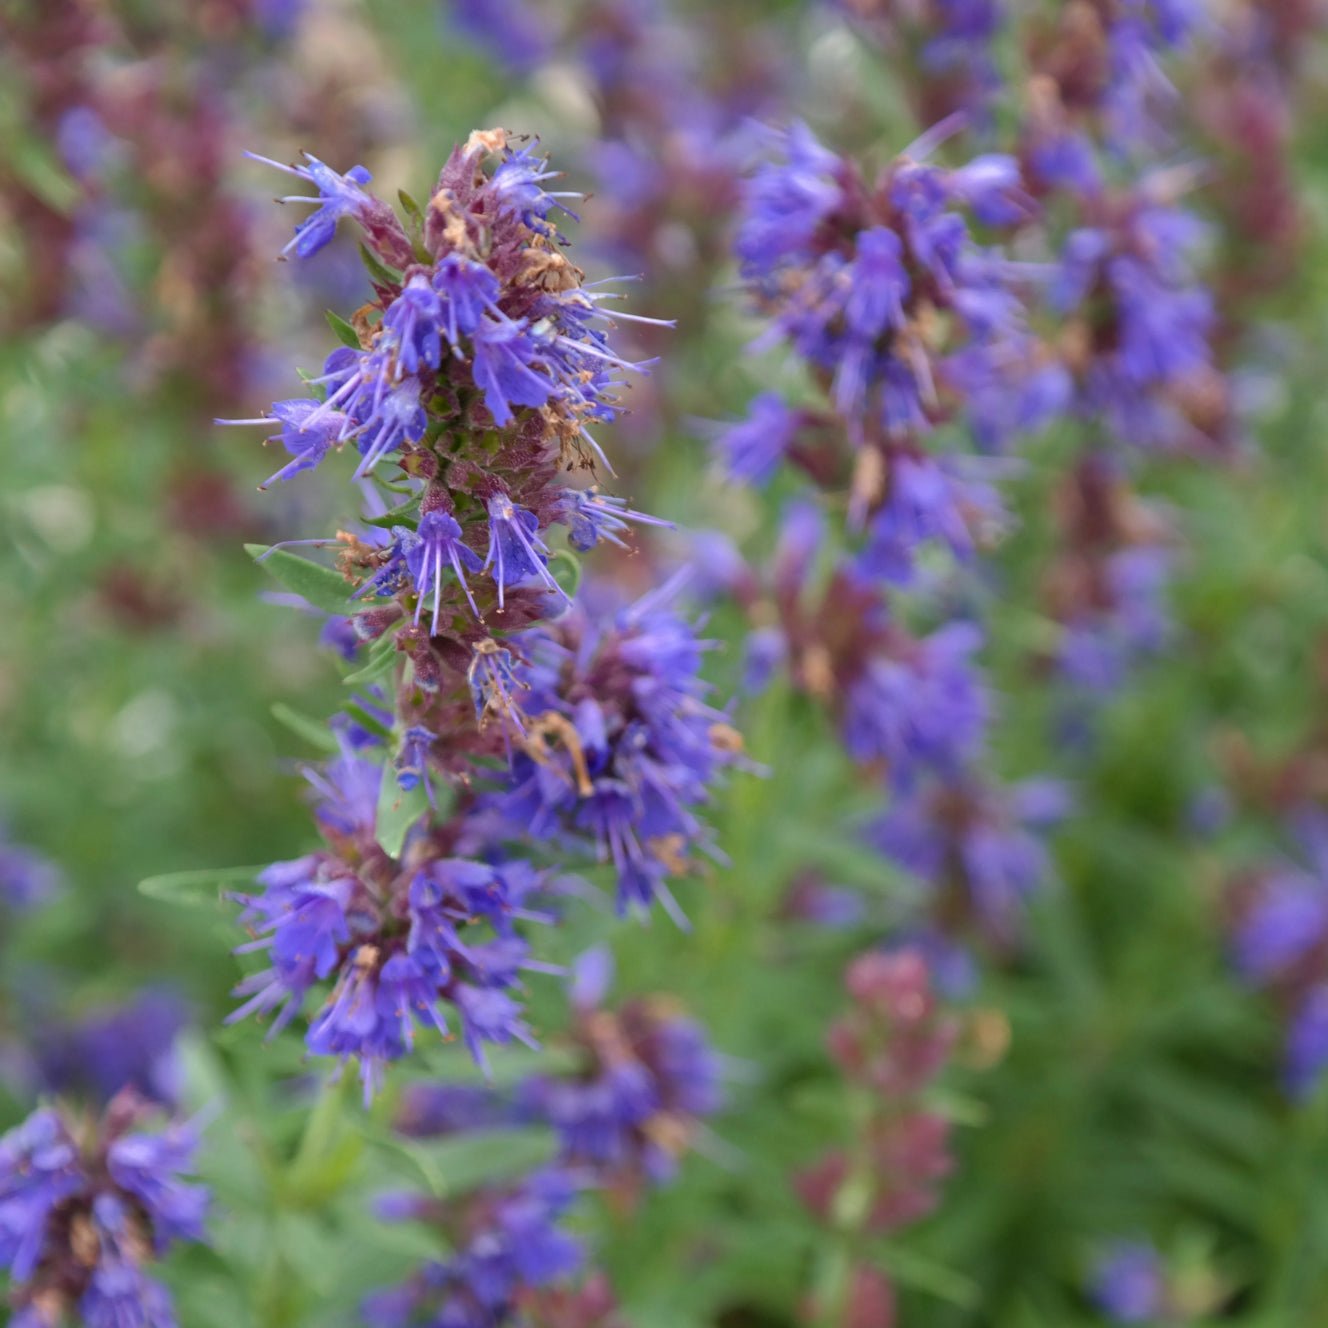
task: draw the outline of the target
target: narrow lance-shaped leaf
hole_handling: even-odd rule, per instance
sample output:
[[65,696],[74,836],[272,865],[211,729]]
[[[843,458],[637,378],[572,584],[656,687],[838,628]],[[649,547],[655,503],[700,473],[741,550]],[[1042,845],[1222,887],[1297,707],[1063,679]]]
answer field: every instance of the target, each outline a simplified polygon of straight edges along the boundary
[[355,607],[349,598],[351,590],[344,578],[334,570],[282,550],[254,544],[246,544],[246,550],[264,570],[288,590],[299,595],[316,608],[328,613],[345,614],[352,612]]
[[261,866],[197,869],[153,876],[140,881],[137,888],[144,895],[171,903],[194,907],[218,906],[224,902],[224,895],[227,890],[252,883],[259,872],[265,869]]

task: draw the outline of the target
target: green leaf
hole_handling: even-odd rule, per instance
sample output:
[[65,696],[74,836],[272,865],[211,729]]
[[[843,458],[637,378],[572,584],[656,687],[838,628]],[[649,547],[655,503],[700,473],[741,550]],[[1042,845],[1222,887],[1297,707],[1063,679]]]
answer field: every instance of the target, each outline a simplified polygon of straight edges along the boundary
[[350,589],[343,577],[334,570],[281,550],[274,550],[262,545],[246,544],[245,549],[269,574],[287,589],[299,595],[316,608],[332,614],[347,614],[353,612],[355,607],[349,599]]
[[350,701],[345,707],[345,712],[359,724],[377,737],[387,740],[392,739],[392,729],[354,701]]
[[555,1151],[556,1140],[550,1130],[537,1128],[515,1128],[469,1131],[463,1137],[438,1140],[417,1140],[377,1133],[370,1135],[376,1144],[410,1160],[434,1195],[441,1198],[465,1194],[480,1186],[526,1174],[551,1160]]
[[283,703],[276,703],[271,708],[272,715],[282,724],[311,745],[330,752],[335,752],[339,750],[336,740],[326,724],[306,715]]
[[559,585],[570,598],[575,598],[582,576],[582,562],[566,549],[558,549],[552,555],[549,561],[552,574]]
[[329,309],[325,314],[326,320],[333,331],[345,346],[357,351],[363,349],[358,334],[352,325]]
[[193,907],[217,906],[223,902],[222,892],[229,887],[251,884],[264,866],[212,868],[169,873],[145,878],[138,883],[138,891],[147,896],[175,904]]
[[389,635],[379,639],[371,650],[369,660],[365,665],[345,676],[342,681],[349,686],[357,686],[386,676],[395,669],[397,660],[394,637]]
[[360,254],[365,267],[371,277],[378,285],[387,286],[400,286],[402,279],[402,273],[387,265],[362,242],[359,245]]
[[361,518],[362,523],[389,530],[396,526],[405,526],[411,529],[417,529],[419,522],[419,498],[413,495],[411,498],[379,516]]
[[380,845],[389,856],[395,858],[400,855],[407,832],[428,809],[427,793],[422,780],[412,790],[403,790],[397,782],[394,771],[390,767],[383,770],[377,813],[377,838]]
[[892,1243],[881,1254],[882,1262],[902,1285],[911,1286],[963,1309],[973,1309],[979,1302],[981,1294],[978,1284],[967,1277],[916,1251],[905,1249]]
[[7,144],[9,165],[15,174],[48,206],[59,213],[67,215],[72,212],[80,197],[80,189],[73,179],[63,168],[56,156],[40,139],[20,133],[10,137]]
[[404,190],[398,190],[398,197],[403,209],[412,221],[422,226],[424,219],[423,212],[418,202],[408,193]]

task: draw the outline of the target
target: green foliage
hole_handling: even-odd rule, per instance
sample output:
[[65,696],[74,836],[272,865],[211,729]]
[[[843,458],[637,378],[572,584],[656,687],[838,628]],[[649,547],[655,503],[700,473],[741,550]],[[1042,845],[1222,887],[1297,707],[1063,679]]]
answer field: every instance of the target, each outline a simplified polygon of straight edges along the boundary
[[[61,905],[4,927],[0,992],[25,991],[44,973],[76,1010],[167,980],[194,1001],[198,1031],[186,1047],[189,1106],[216,1110],[202,1161],[218,1202],[213,1247],[182,1250],[166,1271],[188,1328],[351,1324],[358,1299],[440,1251],[428,1232],[373,1219],[373,1196],[406,1185],[444,1197],[528,1168],[552,1147],[540,1130],[418,1144],[390,1131],[398,1084],[366,1111],[353,1073],[317,1089],[295,1038],[221,1024],[240,970],[231,891],[243,891],[261,866],[216,870],[208,863],[282,860],[308,849],[312,831],[290,761],[336,750],[321,717],[339,708],[382,736],[382,723],[347,696],[384,678],[400,661],[388,638],[343,677],[315,651],[316,622],[264,604],[235,530],[200,532],[172,513],[166,494],[182,465],[205,469],[248,492],[269,469],[257,447],[212,433],[179,385],[145,393],[128,380],[114,350],[84,328],[62,324],[0,346],[0,620],[6,627],[0,674],[0,806],[15,838],[58,858],[69,879]],[[1026,949],[990,969],[971,1006],[1009,1036],[1007,1050],[964,1056],[936,1105],[956,1122],[959,1160],[936,1215],[866,1249],[896,1279],[909,1328],[1071,1328],[1100,1322],[1081,1294],[1087,1268],[1106,1240],[1147,1233],[1181,1266],[1219,1278],[1227,1308],[1199,1322],[1278,1328],[1328,1322],[1328,1095],[1294,1108],[1279,1093],[1276,1013],[1229,978],[1219,886],[1232,866],[1277,846],[1267,828],[1241,822],[1208,839],[1188,824],[1194,799],[1219,776],[1214,737],[1236,730],[1262,755],[1278,755],[1317,722],[1316,657],[1328,616],[1327,479],[1318,328],[1328,289],[1328,254],[1320,236],[1276,316],[1290,332],[1273,368],[1285,399],[1257,421],[1257,452],[1241,469],[1152,461],[1146,480],[1173,503],[1189,542],[1178,595],[1179,638],[1102,717],[1098,746],[1069,758],[1078,807],[1056,842],[1057,884],[1033,909]],[[843,965],[905,914],[912,885],[863,846],[855,831],[876,800],[813,706],[778,687],[743,703],[738,719],[764,776],[738,775],[712,813],[727,860],[678,892],[693,930],[624,922],[588,908],[541,949],[556,964],[603,940],[617,953],[621,995],[666,991],[682,998],[734,1066],[725,1111],[673,1186],[647,1195],[628,1219],[594,1199],[582,1223],[636,1328],[787,1327],[810,1288],[834,1298],[845,1274],[846,1236],[807,1222],[789,1177],[849,1131],[842,1091],[822,1048],[826,1026],[843,1005]],[[704,483],[705,451],[681,419],[733,417],[762,382],[743,352],[752,330],[730,304],[714,300],[663,366],[671,422],[633,480],[653,509],[686,526],[766,531],[786,494],[777,483],[764,512],[747,496]],[[1001,550],[993,583],[1004,605],[990,651],[1004,715],[995,754],[1012,779],[1058,766],[1054,699],[1029,668],[1047,629],[1035,610],[1057,471],[1076,438],[1046,438],[1015,487],[1019,524]],[[478,56],[451,52],[442,78],[432,2],[366,4],[388,62],[417,106],[416,178],[471,128],[515,108],[521,128],[558,123],[538,87],[500,88]],[[808,869],[864,892],[869,923],[844,933],[789,926],[779,913],[790,882]],[[354,612],[349,583],[328,566],[257,541],[243,546],[277,584],[325,614]],[[883,153],[910,139],[896,89],[859,49],[865,111],[847,130]],[[71,186],[53,155],[0,104],[9,168],[58,209]],[[378,814],[384,849],[394,853],[428,804],[424,787],[403,793],[388,770]],[[719,607],[709,625],[718,695],[735,692],[742,667],[738,616]],[[1310,125],[1302,166],[1317,220],[1328,214],[1328,142]],[[404,1077],[475,1077],[462,1049],[433,1039]],[[542,1060],[517,1049],[494,1057],[499,1083],[558,1060],[558,1019],[546,1016]],[[311,530],[355,514],[314,479]],[[260,541],[279,527],[272,494],[243,524]],[[560,553],[554,572],[570,594],[582,578],[582,560]],[[0,1127],[22,1118],[31,1104],[0,1088]],[[559,1008],[556,980],[530,976],[541,1011]],[[358,348],[352,325],[328,314],[336,338]],[[368,519],[380,529],[411,522],[404,509]],[[361,249],[374,280],[399,276]],[[24,1016],[2,1006],[0,1031]]]

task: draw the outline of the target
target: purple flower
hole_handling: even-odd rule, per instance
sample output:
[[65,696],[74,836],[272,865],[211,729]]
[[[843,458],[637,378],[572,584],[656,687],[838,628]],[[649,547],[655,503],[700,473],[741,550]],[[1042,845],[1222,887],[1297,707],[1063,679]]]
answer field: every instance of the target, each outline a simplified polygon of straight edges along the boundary
[[487,191],[498,200],[498,207],[515,211],[527,226],[539,233],[547,233],[547,216],[555,208],[576,219],[576,214],[570,212],[559,200],[566,198],[579,198],[581,194],[564,192],[548,192],[541,187],[543,181],[560,178],[561,172],[549,171],[547,158],[537,154],[538,143],[534,142],[516,152],[509,149],[490,179]]
[[716,1112],[721,1100],[719,1063],[702,1029],[663,1001],[635,1000],[615,1011],[602,1007],[612,975],[608,951],[589,951],[577,961],[572,993],[575,1016],[572,1038],[581,1059],[577,1071],[564,1075],[535,1075],[523,1080],[515,1092],[520,1117],[546,1122],[558,1132],[562,1162],[588,1169],[609,1184],[668,1181],[674,1173],[680,1153],[704,1117]]
[[143,1272],[143,1264],[178,1240],[202,1240],[208,1190],[187,1180],[198,1139],[192,1128],[175,1124],[159,1135],[136,1129],[153,1113],[130,1091],[112,1101],[95,1130],[85,1126],[76,1137],[58,1111],[43,1108],[0,1140],[0,1264],[9,1269],[16,1322],[48,1326],[47,1307],[77,1303],[84,1322],[103,1328],[143,1325],[147,1328],[175,1328],[167,1292]]
[[551,35],[541,15],[523,0],[450,0],[446,10],[458,30],[487,54],[515,73],[527,74],[545,60],[551,51]]
[[175,1314],[167,1290],[131,1263],[105,1259],[94,1269],[87,1290],[78,1304],[86,1328],[178,1328]]
[[549,571],[547,564],[548,549],[540,537],[538,519],[532,511],[514,505],[506,494],[498,493],[489,499],[487,506],[489,518],[489,547],[482,569],[493,568],[493,577],[497,588],[499,608],[504,608],[504,588],[537,579],[551,591],[566,598],[565,593]]
[[309,153],[305,152],[306,166],[289,166],[253,153],[246,153],[250,158],[297,177],[313,185],[318,191],[317,198],[300,195],[284,197],[280,202],[317,203],[315,211],[297,225],[295,235],[282,251],[283,256],[293,249],[300,258],[308,258],[327,245],[334,237],[338,221],[345,215],[364,223],[377,202],[361,188],[373,178],[364,167],[357,165],[343,176]]
[[1120,550],[1103,560],[1100,579],[1100,604],[1087,606],[1067,621],[1056,659],[1059,670],[1069,682],[1084,690],[1107,693],[1120,687],[1133,664],[1164,647],[1172,628],[1166,599],[1174,560],[1171,549],[1161,545],[1141,545]]
[[1122,1242],[1116,1245],[1099,1260],[1093,1277],[1092,1298],[1104,1313],[1118,1323],[1143,1323],[1158,1317],[1163,1311],[1166,1291],[1162,1263],[1154,1247],[1142,1242]]
[[896,784],[906,785],[921,767],[950,772],[959,769],[983,744],[990,707],[984,679],[972,657],[982,645],[981,632],[971,623],[954,622],[905,648],[900,654],[881,653],[872,657],[848,691],[844,721],[845,743],[850,754],[859,761],[884,760]]
[[746,274],[767,277],[780,262],[805,252],[820,223],[838,206],[842,190],[837,178],[842,166],[839,158],[822,146],[805,124],[795,123],[779,140],[785,160],[763,164],[747,186],[744,211],[735,246]]
[[[428,417],[421,400],[422,385],[417,378],[407,377],[389,386],[366,378],[362,389],[348,404],[348,413],[357,421],[348,436],[353,437],[363,458],[354,475],[358,479],[369,473],[384,456],[410,442],[419,441],[427,427]],[[374,374],[386,374],[386,365],[367,358],[366,368],[372,363]]]
[[429,777],[429,766],[430,752],[438,736],[424,726],[414,725],[409,728],[404,735],[394,763],[399,787],[405,791],[410,791],[424,783],[431,807],[435,805],[433,789]]
[[114,140],[101,117],[91,106],[79,105],[68,110],[61,116],[56,128],[55,143],[61,159],[68,170],[79,182],[92,183],[104,169],[107,160],[113,153]]
[[629,530],[628,520],[672,530],[675,526],[671,523],[627,507],[625,499],[602,494],[596,490],[581,490],[565,489],[556,520],[569,526],[569,543],[580,552],[587,552],[602,540],[621,548],[628,547],[619,536]]
[[445,512],[434,510],[423,515],[405,553],[406,565],[418,595],[415,617],[417,623],[429,592],[433,591],[433,610],[431,633],[438,634],[442,603],[443,569],[445,564],[451,568],[476,619],[480,616],[465,575],[466,570],[476,574],[485,566],[477,554],[462,542],[462,530],[454,517]]
[[[430,1322],[450,1328],[489,1328],[513,1321],[518,1295],[528,1289],[542,1287],[577,1270],[583,1259],[582,1246],[557,1225],[575,1197],[577,1186],[564,1172],[550,1169],[538,1172],[506,1191],[480,1192],[471,1200],[469,1222],[464,1203],[454,1215],[455,1200],[440,1215],[446,1228],[452,1218],[460,1228],[453,1242],[454,1252],[446,1261],[428,1264],[403,1286],[373,1295],[363,1306],[366,1319],[375,1328],[400,1328],[417,1322]],[[405,1214],[414,1213],[411,1204],[400,1205]],[[396,1217],[397,1204],[385,1216]]]
[[177,1103],[181,1087],[181,1071],[176,1048],[177,1037],[188,1021],[188,1008],[175,992],[149,989],[122,1006],[92,1012],[80,1020],[43,1029],[35,1050],[41,1082],[50,1091],[60,1093],[82,1092],[102,1106],[123,1089],[132,1088],[145,1099],[170,1107]]
[[1198,284],[1191,273],[1191,256],[1205,233],[1195,216],[1156,199],[1157,186],[1145,176],[1112,225],[1079,229],[1068,236],[1051,296],[1054,305],[1066,313],[1092,303],[1095,323],[1108,332],[1093,343],[1091,356],[1079,376],[1079,408],[1087,414],[1105,414],[1122,442],[1146,446],[1185,444],[1194,432],[1166,395],[1210,367],[1215,316],[1211,295]]
[[867,543],[857,563],[866,576],[902,586],[913,580],[918,553],[928,544],[944,544],[958,559],[970,559],[981,543],[991,540],[1004,524],[1005,510],[996,487],[984,476],[983,463],[977,458],[950,458],[897,451],[890,460],[885,498],[870,519]]
[[516,1040],[535,1050],[537,1046],[524,1019],[521,1005],[506,992],[494,987],[459,985],[454,997],[461,1017],[463,1039],[477,1065],[488,1068],[483,1043],[506,1045]]
[[396,363],[395,377],[399,378],[404,374],[417,374],[424,370],[436,370],[441,363],[443,306],[428,277],[417,271],[383,315],[382,324],[394,350]]
[[1064,817],[1070,802],[1065,787],[1052,780],[1029,780],[1004,789],[983,787],[969,778],[948,783],[920,784],[896,796],[889,810],[874,823],[869,835],[874,846],[895,864],[926,882],[934,898],[944,897],[957,886],[963,891],[978,929],[999,944],[1009,944],[1016,936],[1023,905],[1032,892],[1047,882],[1052,867],[1040,833]]
[[42,1109],[0,1139],[0,1264],[7,1268],[17,1284],[30,1280],[44,1256],[49,1218],[54,1209],[87,1184],[77,1149],[62,1120],[53,1110]]
[[427,429],[428,417],[421,398],[422,384],[418,377],[398,378],[392,355],[381,346],[372,350],[357,352],[345,347],[333,352],[325,361],[324,375],[315,381],[327,391],[326,399],[300,421],[304,432],[317,425],[321,432],[327,420],[338,419],[337,442],[353,439],[363,458],[353,477],[359,479],[371,472],[382,457],[409,442],[418,441]]
[[1245,911],[1234,936],[1235,963],[1245,977],[1260,984],[1288,975],[1300,962],[1328,940],[1328,821],[1318,812],[1304,812],[1293,823],[1296,836],[1310,867],[1308,871],[1283,863],[1260,883],[1249,908]]
[[439,262],[433,275],[433,286],[441,300],[443,329],[451,346],[457,349],[462,336],[471,337],[480,326],[485,314],[498,314],[497,300],[500,289],[498,278],[483,264],[456,253],[448,253]]
[[409,1137],[427,1138],[491,1129],[518,1123],[515,1109],[504,1101],[491,1086],[436,1083],[414,1083],[406,1088],[394,1127]]
[[723,429],[716,439],[715,450],[726,475],[738,483],[763,486],[772,476],[794,441],[801,425],[801,417],[774,392],[762,392],[751,401],[746,420]]
[[[327,851],[268,868],[257,878],[263,893],[235,896],[247,906],[241,920],[257,937],[239,951],[267,951],[270,966],[244,979],[235,992],[248,999],[228,1020],[277,1011],[274,1034],[295,1018],[312,988],[331,980],[331,990],[310,1023],[305,1042],[314,1054],[358,1061],[367,1099],[379,1085],[385,1064],[410,1053],[418,1026],[450,1037],[449,1010],[458,1014],[462,1033],[476,1060],[483,1064],[482,1042],[529,1041],[520,1006],[507,992],[526,963],[527,945],[513,932],[513,919],[546,920],[529,906],[531,898],[544,887],[541,875],[518,861],[496,866],[459,858],[397,866],[373,839],[374,824],[352,809],[322,817],[325,836],[357,866]],[[351,799],[359,797],[360,767],[372,772],[375,790],[383,768],[347,757],[331,764],[342,772],[318,780],[334,793],[339,785]]]
[[[590,615],[584,591],[579,604],[555,623],[518,638],[528,661],[516,670],[516,680],[527,689],[522,708],[528,717],[526,750],[514,757],[507,790],[493,800],[494,810],[520,833],[589,842],[599,859],[613,862],[618,875],[620,908],[649,904],[657,895],[671,911],[677,909],[664,884],[666,876],[685,869],[687,855],[694,847],[708,852],[709,838],[696,814],[722,769],[738,757],[723,714],[705,703],[706,687],[698,675],[703,648],[690,625],[669,606],[679,586],[671,584],[615,615]],[[529,754],[534,731],[546,750],[538,761]],[[604,681],[588,688],[590,677]]]
[[[858,446],[872,431],[874,418],[893,439],[924,431],[939,414],[938,371],[945,362],[936,338],[938,309],[954,315],[944,327],[954,343],[966,343],[970,360],[986,357],[1008,364],[1004,347],[1022,334],[1022,304],[1012,286],[1014,270],[973,243],[965,212],[991,225],[1010,225],[1028,216],[1033,205],[1020,188],[1017,165],[1010,157],[982,156],[960,170],[949,172],[903,154],[874,189],[835,159],[819,162],[819,173],[835,180],[822,204],[800,212],[781,190],[804,178],[787,166],[767,166],[758,171],[747,194],[737,250],[772,329],[757,345],[785,337],[820,377],[832,380],[831,401]],[[923,157],[947,131],[947,121],[910,151]],[[799,221],[787,226],[777,210],[786,201]],[[836,209],[834,227],[821,225],[825,216]],[[978,377],[980,364],[968,365],[969,377]],[[758,476],[765,470],[758,459],[752,466]]]
[[361,643],[352,618],[340,615],[332,615],[327,618],[319,634],[319,644],[336,652],[344,660],[349,661],[354,659]]
[[320,799],[315,806],[315,815],[324,829],[340,835],[373,839],[382,773],[381,767],[371,761],[344,752],[340,757],[329,762],[321,768],[306,767],[303,773]]
[[314,469],[334,447],[339,446],[351,424],[342,412],[325,408],[320,402],[305,397],[275,402],[269,416],[250,419],[217,419],[214,423],[227,426],[258,425],[269,426],[274,419],[281,424],[281,431],[268,437],[267,441],[280,441],[294,459],[269,477],[260,487],[265,489],[298,473]]
[[136,1133],[123,1135],[110,1144],[107,1154],[107,1167],[111,1178],[122,1192],[133,1197],[151,1222],[157,1252],[161,1254],[172,1242],[201,1240],[210,1195],[204,1186],[184,1182],[181,1177],[191,1171],[199,1139],[193,1128],[177,1124],[161,1134]]
[[1295,1013],[1287,1032],[1284,1076],[1288,1092],[1295,1098],[1307,1097],[1317,1085],[1328,1062],[1328,983],[1319,983],[1306,994]]
[[859,232],[856,241],[856,254],[851,271],[851,286],[844,304],[844,316],[850,330],[857,336],[872,342],[889,330],[899,330],[905,323],[903,302],[910,292],[911,284],[902,262],[903,246],[897,234],[887,228],[878,226]]
[[271,953],[271,967],[247,978],[238,985],[235,994],[251,998],[227,1018],[232,1023],[250,1014],[281,1009],[271,1031],[274,1035],[294,1017],[310,987],[334,974],[341,961],[342,947],[350,940],[351,928],[348,912],[355,890],[354,879],[342,865],[324,854],[314,854],[289,862],[279,863],[262,871],[257,878],[263,894],[235,896],[246,905],[241,924],[264,937],[240,948],[240,952],[265,949]]
[[512,405],[534,407],[543,406],[554,392],[554,385],[548,377],[534,370],[531,365],[538,360],[538,346],[522,323],[485,318],[473,333],[473,374],[496,424],[503,427],[512,421]]
[[33,851],[0,840],[0,906],[16,909],[28,909],[48,901],[59,891],[62,876],[54,865]]

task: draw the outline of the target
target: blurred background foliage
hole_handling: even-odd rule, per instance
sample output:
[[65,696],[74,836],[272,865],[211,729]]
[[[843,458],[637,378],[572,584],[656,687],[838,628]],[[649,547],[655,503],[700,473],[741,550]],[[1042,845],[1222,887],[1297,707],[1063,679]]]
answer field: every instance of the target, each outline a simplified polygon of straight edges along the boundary
[[[1097,744],[1050,752],[1057,702],[1029,664],[1054,482],[1075,439],[1051,432],[1014,486],[1019,519],[987,579],[1001,709],[999,768],[1011,778],[1053,768],[1073,780],[1077,809],[1056,837],[1057,883],[1033,904],[1027,948],[984,976],[945,1104],[959,1124],[956,1167],[937,1213],[876,1251],[901,1288],[901,1325],[1057,1328],[1101,1322],[1083,1294],[1094,1252],[1119,1235],[1148,1234],[1189,1282],[1200,1321],[1272,1328],[1328,1323],[1328,1093],[1292,1106],[1279,1091],[1280,1032],[1266,1004],[1233,981],[1226,964],[1222,885],[1232,868],[1278,846],[1273,825],[1239,816],[1210,831],[1195,812],[1220,784],[1234,749],[1273,763],[1322,722],[1328,589],[1323,331],[1328,299],[1328,119],[1306,113],[1297,144],[1299,178],[1315,232],[1297,276],[1273,304],[1247,387],[1258,401],[1256,450],[1232,464],[1157,461],[1147,484],[1169,502],[1186,538],[1174,639],[1097,718]],[[67,883],[56,906],[2,922],[0,1027],[91,1008],[163,982],[186,994],[197,1021],[187,1049],[191,1102],[228,1104],[209,1132],[203,1167],[219,1193],[216,1251],[186,1251],[170,1271],[184,1325],[352,1323],[356,1301],[423,1253],[421,1235],[373,1222],[366,1201],[391,1177],[461,1188],[545,1142],[405,1144],[389,1135],[390,1099],[362,1115],[352,1093],[328,1095],[309,1118],[310,1085],[293,1039],[260,1048],[261,1031],[218,1030],[236,974],[229,910],[169,903],[135,888],[153,875],[294,856],[311,838],[295,763],[315,755],[273,707],[324,717],[339,704],[336,671],[316,647],[318,623],[264,599],[271,587],[240,547],[346,517],[330,484],[255,493],[272,462],[249,438],[214,430],[212,415],[254,416],[332,344],[321,318],[354,258],[339,244],[301,273],[274,262],[257,274],[246,309],[265,357],[229,403],[188,373],[158,373],[142,354],[148,339],[178,335],[168,319],[119,339],[73,317],[11,329],[0,347],[0,624],[0,804],[9,837],[58,861]],[[711,1148],[628,1214],[601,1202],[583,1224],[637,1328],[782,1328],[841,1238],[809,1227],[788,1178],[845,1128],[843,1100],[821,1048],[849,956],[890,928],[909,886],[849,833],[871,800],[813,706],[776,687],[739,712],[749,748],[769,777],[737,777],[714,819],[730,862],[682,895],[694,932],[600,919],[554,939],[561,960],[598,938],[612,939],[623,991],[675,993],[732,1061],[728,1105]],[[232,57],[255,65],[228,132],[224,188],[240,200],[274,255],[286,232],[245,146],[284,160],[304,146],[343,167],[363,159],[385,196],[426,187],[438,162],[472,127],[496,124],[534,133],[575,178],[596,130],[596,111],[569,66],[514,80],[451,32],[432,0],[310,1],[293,34]],[[757,501],[714,478],[698,419],[732,419],[781,363],[745,354],[753,332],[726,269],[665,342],[647,428],[619,427],[635,501],[695,529],[718,527],[762,549]],[[799,107],[835,147],[887,157],[917,133],[884,60],[816,10],[792,1],[725,5],[720,21],[798,67]],[[126,62],[173,62],[184,84],[220,43],[191,7],[128,3]],[[25,63],[0,50],[5,165],[61,208],[72,194],[40,126],[25,119]],[[869,924],[838,932],[780,920],[790,882],[808,872],[867,893]],[[148,229],[126,279],[157,312],[174,237]],[[740,682],[742,621],[717,607],[711,673],[726,697]],[[435,1048],[412,1071],[418,1078],[471,1074],[454,1048]],[[328,84],[318,115],[301,117],[287,86],[299,76]],[[15,280],[29,236],[10,218],[0,268]],[[593,254],[599,196],[585,205],[578,244]],[[678,4],[679,24],[714,15],[714,6]],[[18,1092],[0,1108],[6,1127],[29,1109]]]

